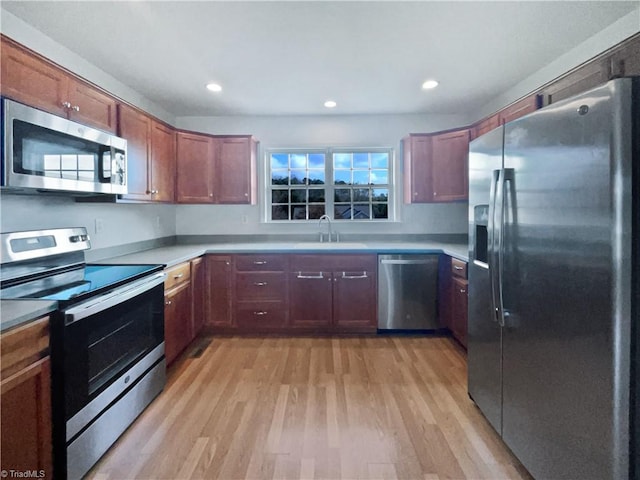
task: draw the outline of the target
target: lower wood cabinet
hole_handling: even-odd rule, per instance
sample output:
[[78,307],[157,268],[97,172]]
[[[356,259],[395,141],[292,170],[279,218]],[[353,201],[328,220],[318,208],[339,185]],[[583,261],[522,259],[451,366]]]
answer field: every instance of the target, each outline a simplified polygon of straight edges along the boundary
[[221,328],[232,328],[234,324],[232,315],[231,304],[233,292],[233,267],[232,263],[233,259],[231,255],[206,255],[206,280],[205,285],[207,296],[207,312],[205,324],[206,327]]
[[440,321],[442,326],[449,329],[455,339],[466,348],[467,344],[468,293],[467,266],[467,262],[453,258],[447,255],[442,255],[440,260],[439,273],[439,309]]
[[206,276],[206,266],[204,257],[199,257],[191,261],[192,304],[193,322],[193,328],[192,335],[194,338],[202,331],[206,318],[206,305],[207,299]]
[[192,338],[192,304],[191,287],[190,283],[186,282],[173,288],[165,293],[165,354],[167,365],[171,364],[190,342]]
[[48,355],[48,318],[44,318],[4,333],[0,336],[2,372],[0,384],[1,424],[0,432],[2,453],[0,469],[4,471],[35,471],[42,474],[42,478],[52,478],[52,435],[50,359]]
[[210,330],[221,332],[255,333],[264,332],[316,332],[320,333],[343,332],[375,332],[377,328],[376,276],[377,268],[377,256],[372,254],[362,255],[328,254],[304,255],[278,254],[240,254],[236,255],[206,255],[206,265],[208,305],[206,325]]

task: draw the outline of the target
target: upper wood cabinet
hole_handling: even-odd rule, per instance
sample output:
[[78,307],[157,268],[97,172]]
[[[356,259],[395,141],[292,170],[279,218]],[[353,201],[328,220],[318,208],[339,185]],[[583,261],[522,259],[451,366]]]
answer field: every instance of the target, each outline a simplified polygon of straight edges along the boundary
[[606,82],[610,79],[611,74],[610,67],[610,61],[604,58],[600,58],[587,63],[573,70],[566,75],[548,85],[542,89],[542,103],[545,106],[576,95]]
[[505,124],[530,113],[531,113],[540,108],[541,104],[541,99],[539,95],[533,94],[518,101],[505,108],[499,112],[499,124]]
[[1,87],[2,95],[17,101],[112,133],[116,133],[116,99],[96,88],[80,80],[61,68],[2,36],[1,49]]
[[151,128],[151,119],[143,113],[125,105],[118,105],[118,135],[127,140],[127,183],[128,193],[121,198],[133,200],[151,200],[151,192],[149,188],[149,178],[150,174],[149,161],[149,155]]
[[225,204],[256,204],[256,141],[250,137],[217,137],[215,141],[215,166],[214,179],[215,191],[214,195],[216,203]]
[[477,123],[471,128],[470,133],[470,141],[485,134],[501,125],[500,117],[499,112],[484,119]]
[[182,203],[250,204],[256,201],[256,154],[257,144],[251,136],[216,137],[200,134],[179,132],[177,136],[177,202]]
[[468,199],[468,176],[467,167],[468,161],[469,129],[464,129],[444,133],[427,135],[421,134],[413,134],[403,140],[404,171],[405,181],[405,203],[424,203],[457,201]]
[[175,130],[153,119],[137,109],[121,104],[118,108],[118,134],[127,140],[128,194],[122,195],[123,199],[129,200],[163,202],[170,202],[174,201],[175,157]]
[[175,198],[176,156],[176,133],[174,129],[157,121],[153,120],[151,126],[150,170],[150,182],[151,200],[158,202],[173,202]]
[[636,35],[628,39],[614,49],[610,57],[611,77],[636,76],[640,76],[640,34],[636,34]]
[[176,197],[177,203],[214,203],[213,172],[214,168],[213,157],[214,144],[211,136],[180,132],[177,135],[177,168]]

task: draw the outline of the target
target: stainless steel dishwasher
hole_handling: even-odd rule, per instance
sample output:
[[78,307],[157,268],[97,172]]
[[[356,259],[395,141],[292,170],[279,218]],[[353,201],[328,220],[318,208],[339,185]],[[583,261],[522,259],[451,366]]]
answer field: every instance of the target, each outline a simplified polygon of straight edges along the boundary
[[438,266],[439,254],[403,254],[399,255],[378,255],[378,329],[383,330],[432,330],[439,329],[437,310],[437,290]]

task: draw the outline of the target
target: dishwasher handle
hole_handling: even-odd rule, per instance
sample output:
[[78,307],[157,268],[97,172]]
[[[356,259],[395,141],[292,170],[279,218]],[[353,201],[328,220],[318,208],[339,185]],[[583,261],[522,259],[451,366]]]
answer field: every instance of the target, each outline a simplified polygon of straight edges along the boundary
[[419,265],[423,265],[432,263],[432,260],[422,259],[381,259],[379,264],[383,264],[409,265],[414,264]]

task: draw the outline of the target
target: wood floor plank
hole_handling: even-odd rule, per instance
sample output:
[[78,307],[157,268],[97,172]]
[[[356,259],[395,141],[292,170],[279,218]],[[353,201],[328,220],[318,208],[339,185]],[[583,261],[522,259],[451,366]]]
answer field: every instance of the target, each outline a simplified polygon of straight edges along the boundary
[[268,337],[215,337],[199,358],[183,357],[169,372],[165,389],[86,477],[93,480],[177,479],[262,480],[312,479],[319,480],[396,479],[400,480],[481,479],[531,480],[527,472],[515,459],[467,395],[466,353],[450,337],[388,336],[316,338]]

